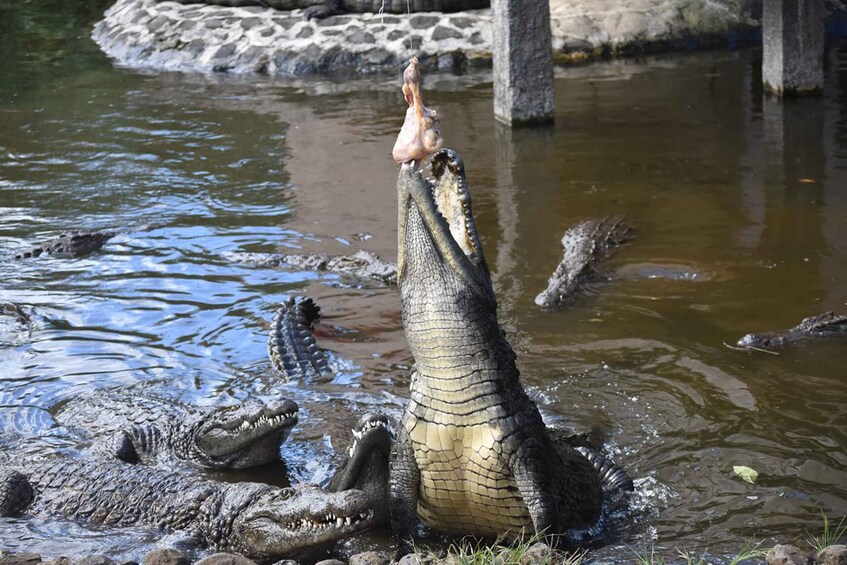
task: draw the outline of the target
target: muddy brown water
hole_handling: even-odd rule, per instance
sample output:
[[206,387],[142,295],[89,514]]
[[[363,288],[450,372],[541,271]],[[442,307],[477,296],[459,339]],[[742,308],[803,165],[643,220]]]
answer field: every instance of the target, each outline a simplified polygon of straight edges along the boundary
[[[557,70],[556,126],[548,129],[510,131],[493,123],[490,74],[428,76],[426,100],[442,114],[445,138],[465,159],[477,219],[500,304],[500,316],[519,357],[524,384],[549,422],[579,430],[598,429],[618,462],[636,478],[638,492],[618,537],[594,555],[626,563],[648,540],[671,556],[675,547],[711,551],[720,562],[750,540],[803,542],[803,528],[819,529],[821,511],[836,518],[847,513],[847,342],[809,344],[772,355],[726,348],[746,332],[781,329],[827,309],[847,311],[847,45],[829,50],[825,94],[820,98],[780,103],[761,94],[758,51],[689,54],[600,63]],[[0,420],[8,449],[79,455],[77,441],[49,418],[51,407],[84,391],[139,383],[188,402],[212,404],[283,393],[301,404],[301,422],[281,451],[286,463],[219,479],[326,482],[348,440],[349,428],[364,410],[401,414],[412,360],[404,340],[396,288],[311,272],[285,271],[230,262],[227,251],[347,253],[366,248],[392,261],[396,252],[395,167],[389,154],[404,113],[397,77],[278,79],[139,72],[113,67],[86,38],[93,11],[45,27],[62,31],[55,44],[33,41],[30,25],[6,28],[0,74],[0,251],[5,256],[30,242],[75,227],[122,229],[101,252],[81,259],[0,260],[0,298],[33,309],[32,331],[0,325]],[[623,213],[639,234],[607,262],[608,281],[597,282],[565,312],[542,312],[532,303],[560,256],[559,239],[566,228],[583,218]],[[307,382],[281,383],[266,359],[266,331],[276,305],[291,293],[313,296],[324,309],[319,343],[331,352],[336,375]],[[60,520],[0,519],[0,551],[35,550],[47,556],[103,552],[136,559],[162,536],[145,529],[92,531]],[[388,547],[385,536],[374,533],[347,544],[353,549]],[[737,464],[760,472],[754,486],[733,475]]]

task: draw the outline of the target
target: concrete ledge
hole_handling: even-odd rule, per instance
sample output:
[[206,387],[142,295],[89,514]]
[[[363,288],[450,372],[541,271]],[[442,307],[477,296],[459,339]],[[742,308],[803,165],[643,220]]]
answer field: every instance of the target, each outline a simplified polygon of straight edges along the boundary
[[[451,14],[429,13],[402,15],[351,14],[318,21],[304,21],[299,10],[288,12],[256,7],[234,8],[151,0],[118,0],[94,27],[92,38],[120,65],[172,70],[254,72],[278,75],[301,75],[345,70],[366,71],[402,66],[410,56],[409,40],[425,68],[455,69],[468,65],[491,65],[491,10],[478,10]],[[731,43],[737,34],[757,28],[759,23],[750,18],[749,0],[554,0],[550,3],[554,53],[562,59],[579,59],[604,54]]]

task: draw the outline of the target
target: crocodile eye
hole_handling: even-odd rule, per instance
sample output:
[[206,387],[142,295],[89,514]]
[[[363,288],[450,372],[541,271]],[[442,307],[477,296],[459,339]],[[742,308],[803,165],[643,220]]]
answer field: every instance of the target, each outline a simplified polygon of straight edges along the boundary
[[279,493],[276,497],[282,500],[286,500],[295,496],[296,492],[295,488],[288,487],[280,489]]

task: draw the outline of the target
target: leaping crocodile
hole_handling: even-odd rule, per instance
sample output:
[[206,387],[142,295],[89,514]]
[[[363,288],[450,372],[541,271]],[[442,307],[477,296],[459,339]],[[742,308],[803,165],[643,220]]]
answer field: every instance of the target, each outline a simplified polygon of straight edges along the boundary
[[363,532],[374,524],[374,516],[366,495],[357,489],[334,493],[306,485],[284,488],[250,482],[222,483],[154,468],[128,465],[120,462],[88,459],[56,458],[37,462],[27,461],[0,463],[0,517],[24,515],[53,518],[59,515],[87,526],[123,527],[144,525],[185,534],[200,546],[240,554],[255,560],[270,561],[314,551],[336,540]]
[[[462,161],[457,153],[443,149],[434,155],[431,167],[436,182],[430,184],[410,162],[401,166],[398,178],[398,274],[405,331],[416,364],[410,387],[411,398],[400,423],[390,462],[391,521],[401,543],[401,553],[408,550],[417,517],[430,528],[450,533],[514,537],[522,532],[557,534],[593,525],[601,514],[602,479],[588,459],[566,444],[555,449],[538,409],[521,385],[513,351],[498,323],[496,300],[474,220]],[[612,471],[612,481],[631,487],[631,483]]]
[[840,337],[847,338],[847,316],[838,314],[828,311],[822,314],[803,319],[798,325],[785,331],[762,334],[747,334],[736,343],[740,347],[755,349],[774,349],[790,345],[794,343],[809,339],[814,339]]
[[[354,441],[348,452],[349,456],[329,485],[332,490],[355,488],[370,494],[378,524],[388,517],[388,466],[389,452],[394,440],[393,425],[385,415],[369,413],[360,419],[353,431]],[[269,343],[269,350],[272,361],[280,372],[287,378],[299,376],[314,376],[331,372],[327,364],[325,352],[319,348],[312,333],[313,325],[318,320],[320,307],[309,297],[292,297],[284,302],[275,315]],[[600,477],[603,490],[610,493],[632,490],[633,484],[629,476],[612,461],[602,454],[599,447],[581,435],[555,428],[548,428],[554,448],[566,457],[573,454],[573,448],[579,448]]]
[[438,11],[451,12],[485,8],[490,6],[490,0],[175,0],[184,4],[201,2],[224,6],[264,6],[281,10],[304,9],[303,15],[305,19],[321,18],[344,13],[397,13]]
[[264,464],[279,459],[279,448],[298,419],[298,405],[291,399],[279,398],[267,403],[248,401],[234,406],[216,407],[193,407],[150,394],[120,389],[98,391],[78,396],[59,408],[55,414],[56,420],[74,433],[94,440],[96,452],[105,452],[127,462],[153,463],[175,459],[195,467],[217,469],[240,469]]

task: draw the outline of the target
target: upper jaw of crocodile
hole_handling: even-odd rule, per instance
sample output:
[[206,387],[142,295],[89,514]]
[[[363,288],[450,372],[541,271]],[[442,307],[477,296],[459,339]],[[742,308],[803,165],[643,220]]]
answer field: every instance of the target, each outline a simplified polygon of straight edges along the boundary
[[195,428],[194,442],[199,452],[197,456],[209,467],[234,469],[243,468],[264,464],[278,459],[280,442],[284,441],[291,429],[298,421],[298,406],[293,400],[281,398],[264,404],[257,401],[244,403],[238,406],[223,407],[206,414]]
[[231,524],[230,547],[249,558],[259,560],[274,560],[284,556],[292,556],[312,551],[328,543],[366,531],[374,525],[374,513],[365,494],[357,489],[334,493],[309,485],[280,489],[269,489],[255,497],[245,506],[241,506]]
[[[442,149],[433,156],[431,166],[434,181],[426,180],[413,163],[405,163],[401,167],[397,183],[399,205],[398,230],[399,244],[397,272],[400,284],[408,275],[408,254],[413,248],[416,256],[444,264],[466,284],[485,294],[490,294],[490,277],[473,218],[470,195],[465,177],[464,166],[460,156],[452,150]],[[422,239],[408,223],[410,207],[415,207],[429,236]]]

